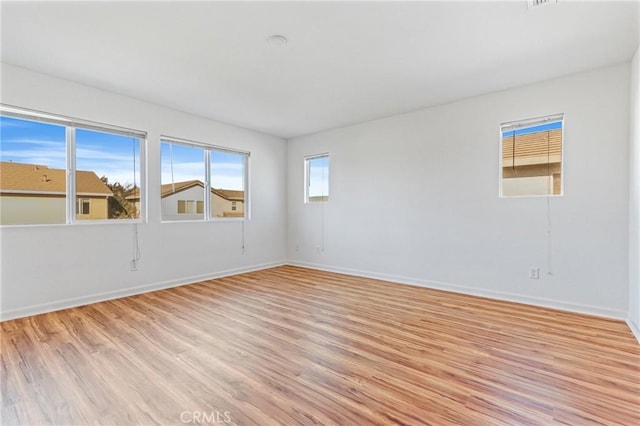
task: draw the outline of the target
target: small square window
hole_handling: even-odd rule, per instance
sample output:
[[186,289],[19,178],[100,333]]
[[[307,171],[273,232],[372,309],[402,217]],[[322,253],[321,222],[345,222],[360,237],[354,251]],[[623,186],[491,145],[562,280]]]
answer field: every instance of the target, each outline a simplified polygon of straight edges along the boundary
[[197,207],[197,213],[203,213],[203,201],[187,200],[177,200],[177,214],[196,214],[196,205]]
[[502,124],[501,130],[500,196],[505,197],[528,196],[550,196],[563,194],[563,181],[562,177],[563,161],[563,114],[522,121]]
[[90,215],[90,205],[91,207],[90,199],[85,198],[81,198],[77,200],[77,214],[80,215]]

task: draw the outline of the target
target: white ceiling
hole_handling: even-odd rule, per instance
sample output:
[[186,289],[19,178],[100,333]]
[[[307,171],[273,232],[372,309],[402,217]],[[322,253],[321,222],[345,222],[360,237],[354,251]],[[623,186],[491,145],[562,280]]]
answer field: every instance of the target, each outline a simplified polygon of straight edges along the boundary
[[[288,138],[412,110],[620,62],[629,61],[639,43],[639,2],[561,2],[528,11],[526,0],[506,2],[58,2],[1,2],[2,61],[221,121]],[[285,47],[269,46],[266,36],[283,33],[290,41]]]

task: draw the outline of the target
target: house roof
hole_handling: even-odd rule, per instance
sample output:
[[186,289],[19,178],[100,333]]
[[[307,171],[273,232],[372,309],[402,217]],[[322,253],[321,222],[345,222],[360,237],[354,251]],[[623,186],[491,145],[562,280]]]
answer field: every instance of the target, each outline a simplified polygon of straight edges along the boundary
[[[165,184],[161,186],[161,197],[163,198],[169,195],[180,192],[187,189],[195,186],[199,186],[204,188],[204,184],[198,180],[190,180],[188,181],[176,182],[172,184]],[[136,191],[132,196],[136,196],[137,199],[139,196]]]
[[[66,193],[66,170],[62,169],[55,169],[41,165],[7,162],[0,162],[0,192],[20,192],[27,191],[33,193]],[[112,192],[98,177],[93,171],[77,171],[76,178],[76,189],[78,195],[88,195],[113,196]]]
[[[204,183],[198,180],[187,180],[189,181],[184,181],[161,185],[161,197],[164,198],[168,196],[185,190],[197,186],[204,188]],[[211,188],[211,192],[229,201],[244,201],[244,191],[223,189],[219,188]],[[133,193],[125,198],[129,200],[135,200],[139,199],[139,191],[137,188]]]
[[222,197],[231,201],[244,201],[244,191],[235,190],[221,189],[212,188],[212,192],[216,193],[222,196]]

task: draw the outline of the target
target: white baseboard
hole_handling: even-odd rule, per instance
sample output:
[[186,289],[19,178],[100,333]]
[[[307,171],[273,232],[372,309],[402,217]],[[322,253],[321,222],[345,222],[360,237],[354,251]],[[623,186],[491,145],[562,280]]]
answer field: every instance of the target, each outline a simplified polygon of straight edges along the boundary
[[619,320],[626,320],[628,312],[617,310],[553,300],[490,290],[486,290],[449,283],[436,281],[426,280],[381,273],[371,272],[298,261],[288,261],[289,265],[368,278],[440,290],[513,302],[596,316]]
[[36,305],[4,311],[0,313],[0,321],[4,321],[19,318],[51,312],[119,298],[185,285],[192,284],[208,280],[280,266],[287,264],[285,261],[266,263],[194,276],[181,279],[143,285],[114,291],[98,293],[90,295],[73,298],[59,300],[54,302]]
[[640,329],[638,325],[634,323],[631,319],[627,319],[627,324],[630,329],[638,342],[639,344],[640,342]]
[[286,265],[296,266],[319,270],[369,278],[404,284],[508,301],[580,313],[626,321],[637,340],[640,342],[640,331],[637,325],[630,320],[626,319],[626,312],[585,305],[564,302],[489,290],[485,290],[448,283],[352,269],[298,261],[280,261],[221,271],[173,280],[139,286],[108,292],[104,292],[91,295],[59,300],[54,302],[14,309],[0,312],[0,321],[4,321],[24,317],[101,302],[169,288],[196,283],[207,280]]

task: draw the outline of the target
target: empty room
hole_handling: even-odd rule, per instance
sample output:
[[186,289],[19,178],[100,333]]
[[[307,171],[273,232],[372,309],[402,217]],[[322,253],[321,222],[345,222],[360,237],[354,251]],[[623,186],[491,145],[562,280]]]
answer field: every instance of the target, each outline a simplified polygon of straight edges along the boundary
[[0,388],[2,425],[640,425],[640,1],[571,1],[567,0],[318,2],[110,1],[4,1],[0,2]]

